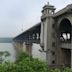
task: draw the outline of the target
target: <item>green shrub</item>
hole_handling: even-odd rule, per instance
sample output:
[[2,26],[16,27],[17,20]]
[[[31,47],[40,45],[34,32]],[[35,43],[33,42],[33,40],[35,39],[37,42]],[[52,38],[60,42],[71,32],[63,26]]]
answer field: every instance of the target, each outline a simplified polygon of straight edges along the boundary
[[[47,72],[47,67],[45,63],[41,61],[40,61],[37,59],[33,59],[32,56],[27,55],[29,54],[23,53],[18,57],[18,58],[16,62],[18,64],[22,66],[26,66],[24,67],[28,66],[26,67],[32,70],[31,72],[33,71],[34,72]],[[30,72],[30,71],[29,70],[29,72]]]
[[[32,57],[25,53],[23,53],[18,57],[15,63],[6,62],[6,63],[0,64],[0,72],[72,72],[72,69],[71,68],[64,68],[61,71],[60,69],[49,69],[47,67],[46,64],[43,62],[38,60],[38,59],[33,59]],[[48,70],[47,70],[48,69]]]
[[7,62],[2,64],[0,64],[0,72],[47,72],[47,69],[45,63],[42,62],[37,59],[34,59],[30,56],[27,54],[23,53],[17,58],[16,63],[11,63]]

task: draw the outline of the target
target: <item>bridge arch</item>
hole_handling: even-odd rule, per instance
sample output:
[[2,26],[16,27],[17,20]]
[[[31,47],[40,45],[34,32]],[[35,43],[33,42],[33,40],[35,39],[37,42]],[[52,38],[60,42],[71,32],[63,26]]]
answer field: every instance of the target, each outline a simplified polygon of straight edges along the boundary
[[56,22],[57,26],[58,29],[60,25],[60,24],[62,20],[67,19],[70,21],[70,22],[72,26],[72,15],[64,15],[59,17],[58,17]]
[[71,43],[71,26],[72,28],[70,20],[67,18],[65,18],[61,20],[58,27],[58,31],[59,37],[61,41],[67,41],[65,42],[70,41]]

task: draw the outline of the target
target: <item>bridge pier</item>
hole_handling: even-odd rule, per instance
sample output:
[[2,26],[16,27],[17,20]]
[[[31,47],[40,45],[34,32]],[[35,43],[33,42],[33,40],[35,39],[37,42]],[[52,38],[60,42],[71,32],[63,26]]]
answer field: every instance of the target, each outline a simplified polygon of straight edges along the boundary
[[20,55],[19,54],[23,51],[23,42],[14,42],[13,45],[16,50],[16,57]]
[[72,67],[72,43],[71,45],[71,69]]
[[[41,38],[41,45],[42,43],[41,47],[42,45],[44,49],[43,49],[46,53],[46,61],[48,66],[56,65],[55,64],[55,56],[53,55],[52,57],[52,53],[54,49],[52,46],[53,41],[52,34],[53,30],[52,25],[54,24],[54,20],[52,16],[52,14],[53,14],[55,9],[54,6],[52,6],[48,4],[49,5],[46,5],[43,7],[41,19],[41,29],[42,27],[41,32],[42,32],[41,35],[42,33]],[[44,31],[44,35],[43,33]],[[44,43],[44,44],[43,45],[43,43]]]
[[[72,66],[72,36],[71,37],[71,68]],[[72,30],[71,33],[72,34]]]
[[26,53],[29,55],[32,55],[32,43],[26,43],[25,45],[26,49]]
[[24,52],[30,55],[32,55],[32,43],[20,42],[16,42],[15,41],[14,46],[16,50],[16,55],[17,57],[20,53]]

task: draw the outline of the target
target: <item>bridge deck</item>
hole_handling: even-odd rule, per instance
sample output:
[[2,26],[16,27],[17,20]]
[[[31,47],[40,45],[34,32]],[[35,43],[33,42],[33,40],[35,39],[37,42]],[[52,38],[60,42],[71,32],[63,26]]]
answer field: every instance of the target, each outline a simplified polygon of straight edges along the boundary
[[35,43],[40,43],[40,33],[41,27],[41,23],[39,23],[37,24],[24,32],[14,38],[13,40],[17,42],[22,42]]

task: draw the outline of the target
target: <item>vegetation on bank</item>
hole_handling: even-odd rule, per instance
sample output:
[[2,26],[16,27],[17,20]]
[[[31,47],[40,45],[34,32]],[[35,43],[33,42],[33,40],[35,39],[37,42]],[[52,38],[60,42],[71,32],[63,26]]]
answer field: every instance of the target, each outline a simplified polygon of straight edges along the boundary
[[30,56],[24,53],[22,53],[17,59],[15,63],[6,62],[2,64],[0,64],[0,72],[47,72],[47,68],[46,64],[42,62],[37,59],[34,59]]
[[22,53],[17,59],[15,63],[11,63],[7,62],[2,64],[0,64],[0,72],[72,72],[72,69],[68,68],[63,68],[62,70],[58,69],[51,69],[47,68],[46,64],[44,62],[37,60],[39,59],[34,59],[30,56],[24,53]]

